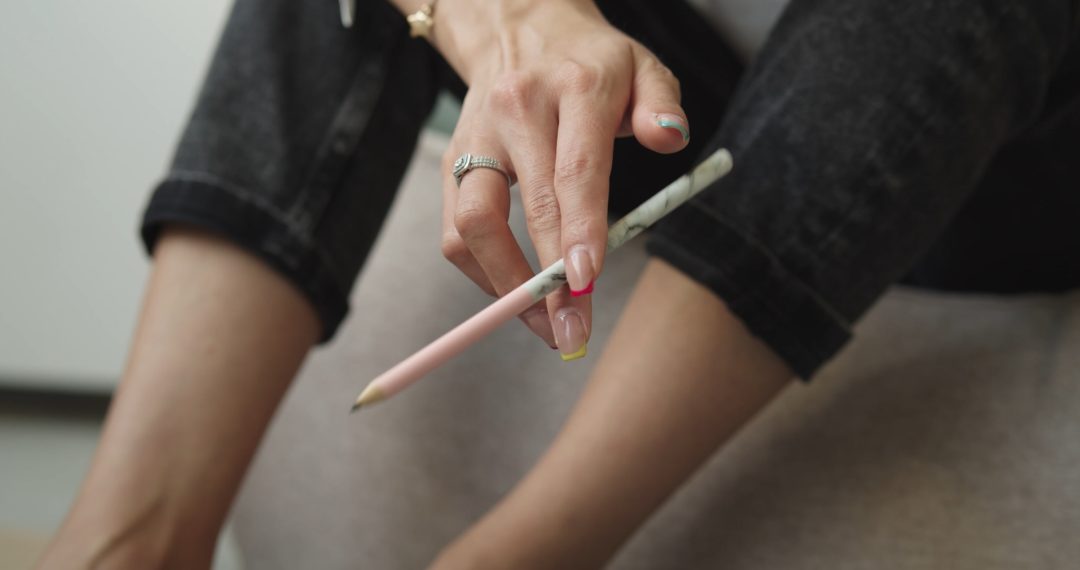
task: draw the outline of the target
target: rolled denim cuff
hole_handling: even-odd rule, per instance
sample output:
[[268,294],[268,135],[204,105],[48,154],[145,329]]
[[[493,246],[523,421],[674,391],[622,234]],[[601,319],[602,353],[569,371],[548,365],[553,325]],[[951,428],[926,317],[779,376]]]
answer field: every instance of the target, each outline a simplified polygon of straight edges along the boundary
[[156,189],[144,214],[140,233],[147,252],[152,255],[162,229],[169,224],[182,224],[200,228],[224,237],[268,264],[301,292],[314,308],[322,324],[321,343],[331,338],[343,320],[348,310],[348,292],[339,287],[329,260],[319,253],[316,245],[297,233],[278,215],[251,199],[212,182],[171,178],[162,182]]
[[690,203],[681,208],[664,221],[650,234],[647,249],[649,253],[663,260],[713,291],[753,334],[764,342],[802,379],[807,380],[851,338],[850,325],[812,289],[787,270],[775,255],[759,243]]

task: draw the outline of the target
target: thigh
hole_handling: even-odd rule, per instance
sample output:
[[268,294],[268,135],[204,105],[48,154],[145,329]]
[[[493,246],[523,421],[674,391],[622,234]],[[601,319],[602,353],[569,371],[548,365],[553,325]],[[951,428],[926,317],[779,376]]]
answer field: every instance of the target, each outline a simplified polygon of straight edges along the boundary
[[1080,45],[1073,45],[1047,90],[1040,118],[1000,148],[984,172],[975,190],[931,248],[903,280],[909,284],[945,290],[1011,293],[1039,291],[1057,292],[1080,287],[1080,232],[1076,232],[1076,220],[1080,218],[1080,162],[1075,160],[1076,149],[1080,147]]
[[237,0],[169,172],[153,194],[144,218],[142,233],[151,251],[162,226],[175,222],[193,224],[225,235],[270,264],[301,290],[319,312],[327,339],[344,317],[348,291],[376,235],[412,153],[416,138],[438,91],[437,63],[426,43],[408,38],[404,19],[385,0],[360,1],[354,28],[342,28],[335,1]]

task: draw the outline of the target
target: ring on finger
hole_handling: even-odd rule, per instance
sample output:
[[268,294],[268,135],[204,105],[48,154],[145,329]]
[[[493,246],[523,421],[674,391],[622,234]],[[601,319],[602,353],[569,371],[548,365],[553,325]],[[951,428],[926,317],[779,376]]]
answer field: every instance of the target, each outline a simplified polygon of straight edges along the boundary
[[487,156],[473,155],[469,153],[463,153],[454,163],[452,169],[452,175],[454,176],[457,186],[460,187],[462,180],[466,174],[477,168],[484,168],[498,171],[506,177],[508,188],[513,184],[510,174],[505,170],[497,159]]

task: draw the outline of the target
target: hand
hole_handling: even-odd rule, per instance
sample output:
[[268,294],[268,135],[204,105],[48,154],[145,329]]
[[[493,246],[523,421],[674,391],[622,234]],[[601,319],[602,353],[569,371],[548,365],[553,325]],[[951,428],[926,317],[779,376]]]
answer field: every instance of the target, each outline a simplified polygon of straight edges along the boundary
[[606,22],[591,0],[440,0],[432,41],[470,86],[444,164],[443,254],[490,295],[505,295],[534,274],[507,224],[510,202],[506,178],[493,169],[474,169],[464,177],[459,188],[450,174],[453,163],[463,152],[496,158],[520,185],[529,233],[543,267],[565,257],[569,290],[562,289],[521,316],[531,329],[567,359],[583,356],[591,325],[590,291],[603,266],[607,231],[608,186],[615,137],[633,135],[643,146],[664,154],[684,149],[690,135],[676,78],[650,51]]

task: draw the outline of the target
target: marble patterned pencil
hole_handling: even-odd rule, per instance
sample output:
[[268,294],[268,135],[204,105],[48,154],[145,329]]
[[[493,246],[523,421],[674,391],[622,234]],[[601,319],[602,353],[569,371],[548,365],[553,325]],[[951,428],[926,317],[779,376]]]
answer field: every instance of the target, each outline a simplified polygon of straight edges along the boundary
[[[353,411],[394,395],[458,354],[566,283],[564,260],[560,259],[520,286],[373,380],[360,394],[352,407]],[[672,183],[629,213],[610,227],[607,239],[607,252],[613,251],[637,235],[730,171],[734,163],[728,150],[720,149],[705,160],[692,171]]]

